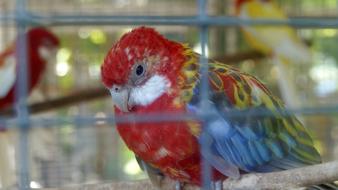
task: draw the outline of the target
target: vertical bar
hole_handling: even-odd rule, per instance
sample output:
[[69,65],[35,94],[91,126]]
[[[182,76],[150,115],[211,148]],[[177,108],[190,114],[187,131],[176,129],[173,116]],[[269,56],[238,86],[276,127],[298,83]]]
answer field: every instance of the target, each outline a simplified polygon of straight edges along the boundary
[[[206,111],[210,107],[209,98],[209,92],[208,69],[208,61],[206,53],[207,48],[208,44],[208,26],[199,24],[199,28],[200,32],[201,54],[200,60],[201,66],[200,70],[201,76],[200,102],[201,117],[203,125],[208,125],[208,120]],[[202,155],[202,180],[203,184],[202,189],[211,189],[211,169],[210,165],[207,160],[203,159]],[[206,0],[198,0],[199,19],[201,23],[206,17]],[[200,143],[201,152],[205,152],[210,151],[207,145],[204,137]]]
[[16,95],[16,109],[18,122],[19,132],[19,147],[18,145],[19,152],[17,161],[19,166],[18,172],[19,180],[19,189],[25,190],[30,189],[29,168],[28,160],[29,156],[28,149],[29,116],[27,105],[27,99],[29,79],[28,74],[27,57],[27,47],[26,28],[26,24],[24,20],[26,11],[26,0],[16,0],[16,7],[15,12],[16,18],[17,36],[16,47],[16,57],[18,66],[17,72]]
[[[200,38],[202,51],[202,55],[200,59],[201,67],[201,79],[200,108],[201,112],[202,122],[204,126],[207,126],[209,122],[208,120],[206,111],[209,110],[210,106],[209,99],[209,91],[208,70],[208,61],[206,55],[207,44],[208,38],[208,30],[207,26],[201,26],[200,31]],[[203,185],[203,189],[210,189],[211,187],[211,169],[210,165],[207,160],[203,159],[203,156],[202,159],[202,173]],[[209,148],[204,140],[205,139],[204,137],[200,143],[200,144],[202,151],[200,152],[206,152],[210,151]],[[202,131],[203,134],[206,131]]]

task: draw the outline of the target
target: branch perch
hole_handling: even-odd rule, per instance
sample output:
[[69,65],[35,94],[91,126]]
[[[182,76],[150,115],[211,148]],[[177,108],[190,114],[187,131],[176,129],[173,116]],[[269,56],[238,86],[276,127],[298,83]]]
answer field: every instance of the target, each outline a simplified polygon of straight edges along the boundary
[[[292,189],[319,184],[331,182],[338,180],[338,161],[334,161],[325,163],[288,170],[278,172],[266,173],[246,174],[242,176],[239,180],[227,179],[223,184],[224,190],[237,190],[250,189],[271,190]],[[135,190],[140,189],[157,190],[157,188],[151,184],[149,180],[138,180],[140,181],[118,182],[103,184],[95,184],[83,185],[60,188],[60,189],[65,190],[127,190],[131,189]],[[175,182],[166,178],[162,185],[162,190],[170,190],[175,189]],[[195,186],[187,185],[184,186],[184,190],[198,190],[199,188]]]
[[246,189],[250,188],[255,187],[255,189],[289,189],[309,186],[319,184],[333,182],[338,179],[338,161],[334,161],[321,164],[309,166],[288,170],[277,172],[268,173],[262,174],[249,174],[242,176],[240,180],[226,180],[224,184],[225,189]]
[[213,59],[226,64],[234,65],[242,61],[249,60],[259,60],[267,57],[263,54],[257,51],[253,50],[250,51],[240,52],[241,53],[226,54],[222,56],[214,57],[210,57]]
[[[68,95],[56,98],[41,102],[33,103],[28,106],[28,110],[29,109],[31,114],[35,114],[52,110],[54,110],[67,106],[73,105],[77,103],[85,102],[100,98],[106,97],[109,96],[109,92],[105,88],[101,87],[96,87],[98,88],[94,88],[83,90],[75,91]],[[0,110],[0,115],[3,116],[8,116],[10,117],[15,116],[15,109],[11,107],[10,108],[2,110]]]

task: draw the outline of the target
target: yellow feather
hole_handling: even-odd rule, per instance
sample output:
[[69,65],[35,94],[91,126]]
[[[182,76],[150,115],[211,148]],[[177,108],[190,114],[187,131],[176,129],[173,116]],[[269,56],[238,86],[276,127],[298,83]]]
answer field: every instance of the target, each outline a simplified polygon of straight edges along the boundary
[[290,134],[294,137],[295,137],[299,136],[297,135],[298,133],[296,129],[293,127],[295,126],[293,126],[288,122],[286,122],[288,121],[284,119],[281,121],[283,121],[285,129],[287,130],[289,134]]
[[[309,52],[305,46],[298,37],[295,31],[292,27],[288,26],[270,26],[248,25],[241,28],[244,30],[244,37],[252,47],[266,54],[273,53],[279,55],[285,59],[291,59],[304,62],[308,61],[310,56]],[[242,7],[239,17],[243,19],[268,19],[279,20],[284,21],[288,19],[281,9],[273,2],[268,3],[259,1],[247,1]]]
[[200,124],[196,122],[191,121],[187,123],[190,131],[192,134],[192,135],[197,136],[199,136],[201,132],[201,126]]
[[182,44],[185,48],[183,53],[186,57],[187,59],[186,61],[183,65],[181,75],[182,76],[178,77],[178,82],[181,90],[180,93],[179,98],[182,104],[186,103],[190,101],[193,95],[193,90],[197,84],[199,79],[199,71],[198,58],[196,53],[194,53],[192,49],[186,44]]

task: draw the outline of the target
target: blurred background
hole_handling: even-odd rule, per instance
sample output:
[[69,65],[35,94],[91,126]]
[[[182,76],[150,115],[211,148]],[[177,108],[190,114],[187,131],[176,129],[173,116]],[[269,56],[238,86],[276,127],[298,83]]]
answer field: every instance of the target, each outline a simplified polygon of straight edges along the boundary
[[[113,114],[113,106],[110,98],[100,82],[100,67],[104,57],[114,42],[135,26],[117,25],[48,25],[48,29],[57,35],[61,43],[54,60],[50,61],[39,83],[29,96],[29,105],[42,105],[42,107],[30,110],[31,127],[28,133],[28,155],[24,158],[29,160],[30,188],[49,187],[57,187],[77,184],[138,179],[146,177],[139,168],[132,153],[126,148],[116,132],[113,125],[103,122],[73,122],[73,116],[104,118]],[[300,107],[309,108],[323,108],[338,105],[338,36],[336,28],[319,28],[314,26],[305,28],[297,29],[297,33],[307,45],[312,54],[312,62],[304,64],[291,64],[286,67],[297,92]],[[193,16],[198,14],[197,2],[192,0],[63,0],[27,0],[27,9],[32,14],[47,16],[58,15],[115,15]],[[271,57],[258,53],[248,45],[238,27],[211,26],[208,31],[209,41],[207,53],[209,57],[233,66],[256,76],[266,84],[276,96],[281,96],[276,75],[276,68],[271,62]],[[299,115],[310,130],[324,161],[338,159],[338,114],[333,112],[319,115]],[[14,125],[0,132],[0,188],[14,188],[18,186],[20,172],[19,143],[20,138],[18,128]],[[311,18],[334,19],[338,13],[338,0],[280,0],[276,2],[290,18]],[[198,26],[152,26],[170,39],[187,43],[197,51],[200,47]],[[210,16],[234,16],[235,10],[233,0],[208,0],[207,11]],[[4,19],[0,29],[0,52],[4,50],[15,40],[17,33],[15,22],[10,22],[10,18]],[[4,15],[13,15],[16,7],[15,1],[0,0],[0,12]],[[0,109],[0,116],[3,120],[12,118],[11,108]],[[38,122],[52,117],[56,122]]]

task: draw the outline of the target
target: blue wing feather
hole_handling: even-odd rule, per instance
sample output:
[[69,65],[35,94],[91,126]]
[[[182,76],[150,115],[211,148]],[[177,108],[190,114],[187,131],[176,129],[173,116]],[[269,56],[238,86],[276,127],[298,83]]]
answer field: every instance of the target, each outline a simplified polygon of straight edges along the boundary
[[[254,116],[254,114],[247,114],[240,118],[233,118],[226,116],[226,112],[229,108],[238,109],[230,100],[226,93],[222,91],[211,89],[210,94],[212,105],[210,112],[213,112],[216,117],[204,127],[203,125],[203,131],[199,138],[200,142],[207,140],[210,151],[202,151],[203,157],[210,162],[212,166],[225,175],[236,178],[239,174],[238,170],[250,172],[268,172],[288,169],[316,163],[320,162],[320,157],[317,151],[314,149],[312,141],[305,129],[295,117],[291,116],[284,116],[283,112],[278,115],[278,111],[270,109],[265,101],[270,101],[272,105],[282,109],[282,107],[273,96],[264,94],[269,98],[264,100],[257,94],[252,94],[252,96],[259,100],[255,104],[247,106],[248,113],[254,113],[258,111],[271,111],[272,116]],[[199,84],[193,89],[194,93],[191,101],[187,106],[187,110],[194,112],[198,112],[197,106],[199,94]],[[241,93],[242,95],[250,92],[248,82]],[[245,78],[241,78],[240,83],[246,83]]]

